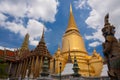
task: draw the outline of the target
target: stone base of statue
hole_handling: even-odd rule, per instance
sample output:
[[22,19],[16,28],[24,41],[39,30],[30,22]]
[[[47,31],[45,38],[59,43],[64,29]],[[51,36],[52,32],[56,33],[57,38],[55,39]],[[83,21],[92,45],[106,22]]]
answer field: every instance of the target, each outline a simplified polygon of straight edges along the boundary
[[111,78],[112,79],[114,79],[119,80],[120,78],[120,57],[119,56],[117,57],[111,58],[110,61],[110,71],[109,69],[108,74]]
[[75,73],[71,76],[76,77],[80,77],[80,74],[76,73]]
[[47,72],[42,72],[41,75],[41,77],[48,77],[49,75],[49,73]]

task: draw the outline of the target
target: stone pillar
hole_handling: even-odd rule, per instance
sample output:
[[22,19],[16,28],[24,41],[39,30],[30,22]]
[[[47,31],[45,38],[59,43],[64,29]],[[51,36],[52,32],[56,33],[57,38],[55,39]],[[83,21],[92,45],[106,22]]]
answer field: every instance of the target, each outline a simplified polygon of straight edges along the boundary
[[19,71],[20,63],[18,63],[18,67],[16,73],[16,77],[18,77]]
[[25,60],[23,60],[23,64],[21,74],[21,75],[23,79],[24,73],[23,75],[25,68]]
[[15,65],[13,76],[16,77],[17,67],[18,69],[18,64],[16,62]]
[[21,76],[21,72],[22,66],[22,62],[20,62],[20,66],[19,73],[19,78]]
[[31,70],[32,58],[30,57],[28,61],[29,62],[28,67],[28,77],[30,77]]
[[26,59],[25,64],[24,70],[23,77],[25,77],[28,65],[28,59]]
[[35,65],[34,62],[35,64],[34,55],[31,60],[32,60],[31,65],[30,78],[33,78],[34,76],[34,69]]
[[42,71],[42,67],[43,61],[43,56],[41,56],[40,63],[40,73]]
[[9,69],[8,70],[8,74],[10,78],[11,72],[12,62],[10,62]]
[[23,63],[19,62],[17,71],[16,76],[17,77],[19,77],[21,74],[21,70],[22,64]]
[[35,70],[35,78],[39,76],[39,56],[36,57]]
[[24,68],[25,64],[25,60],[23,60],[22,63],[21,73],[22,79],[23,77]]

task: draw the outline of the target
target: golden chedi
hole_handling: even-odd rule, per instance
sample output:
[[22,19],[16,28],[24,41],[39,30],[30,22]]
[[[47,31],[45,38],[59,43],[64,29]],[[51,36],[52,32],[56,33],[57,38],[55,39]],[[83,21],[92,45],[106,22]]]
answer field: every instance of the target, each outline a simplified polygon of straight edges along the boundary
[[[79,73],[83,76],[100,76],[101,71],[102,69],[103,63],[102,58],[94,49],[93,54],[92,56],[89,56],[86,50],[84,43],[84,41],[81,35],[80,34],[79,30],[74,19],[74,17],[72,11],[72,6],[70,6],[70,13],[68,25],[64,35],[63,34],[62,42],[62,46],[61,51],[59,47],[58,49],[54,55],[53,54],[53,59],[51,61],[51,72],[55,74],[59,74],[59,64],[61,61],[62,65],[62,70],[64,70],[65,64],[66,64],[68,59],[69,50],[70,48],[70,53],[72,61],[73,63],[74,59],[74,57],[75,55],[80,69]],[[95,55],[94,57],[93,59],[93,55]]]

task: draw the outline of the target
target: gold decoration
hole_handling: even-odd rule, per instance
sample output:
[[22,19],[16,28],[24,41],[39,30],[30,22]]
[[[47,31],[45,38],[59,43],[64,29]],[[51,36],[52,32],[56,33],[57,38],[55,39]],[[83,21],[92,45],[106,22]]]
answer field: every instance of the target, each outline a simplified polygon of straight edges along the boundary
[[[68,26],[64,35],[62,39],[62,46],[61,53],[58,48],[57,52],[54,55],[52,60],[51,61],[51,70],[53,70],[53,68],[54,58],[56,61],[55,72],[55,74],[59,74],[59,65],[56,64],[59,62],[63,63],[62,64],[62,69],[63,71],[66,63],[67,63],[69,50],[70,49],[70,53],[72,61],[73,63],[74,59],[74,53],[78,62],[78,65],[80,69],[79,73],[83,76],[100,76],[101,71],[102,69],[103,63],[100,55],[94,56],[96,57],[92,59],[92,56],[89,56],[87,52],[85,47],[83,38],[82,37],[79,32],[79,29],[78,29],[75,21],[74,18],[72,11],[72,7],[70,4],[70,15],[69,19]],[[93,51],[97,53],[94,54],[96,54],[98,53],[95,51]],[[69,47],[68,45],[70,45],[70,48]],[[56,60],[58,60],[59,58],[59,61]],[[89,70],[88,68],[89,65]],[[69,44],[68,42],[69,40]],[[99,72],[98,70],[99,68]]]

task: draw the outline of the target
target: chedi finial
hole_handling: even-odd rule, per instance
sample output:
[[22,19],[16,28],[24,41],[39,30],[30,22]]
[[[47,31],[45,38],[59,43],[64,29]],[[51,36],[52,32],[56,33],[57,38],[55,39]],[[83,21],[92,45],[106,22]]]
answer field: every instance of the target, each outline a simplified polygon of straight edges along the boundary
[[41,42],[44,42],[44,27],[43,30],[41,38]]
[[72,5],[70,3],[70,12],[72,12]]

